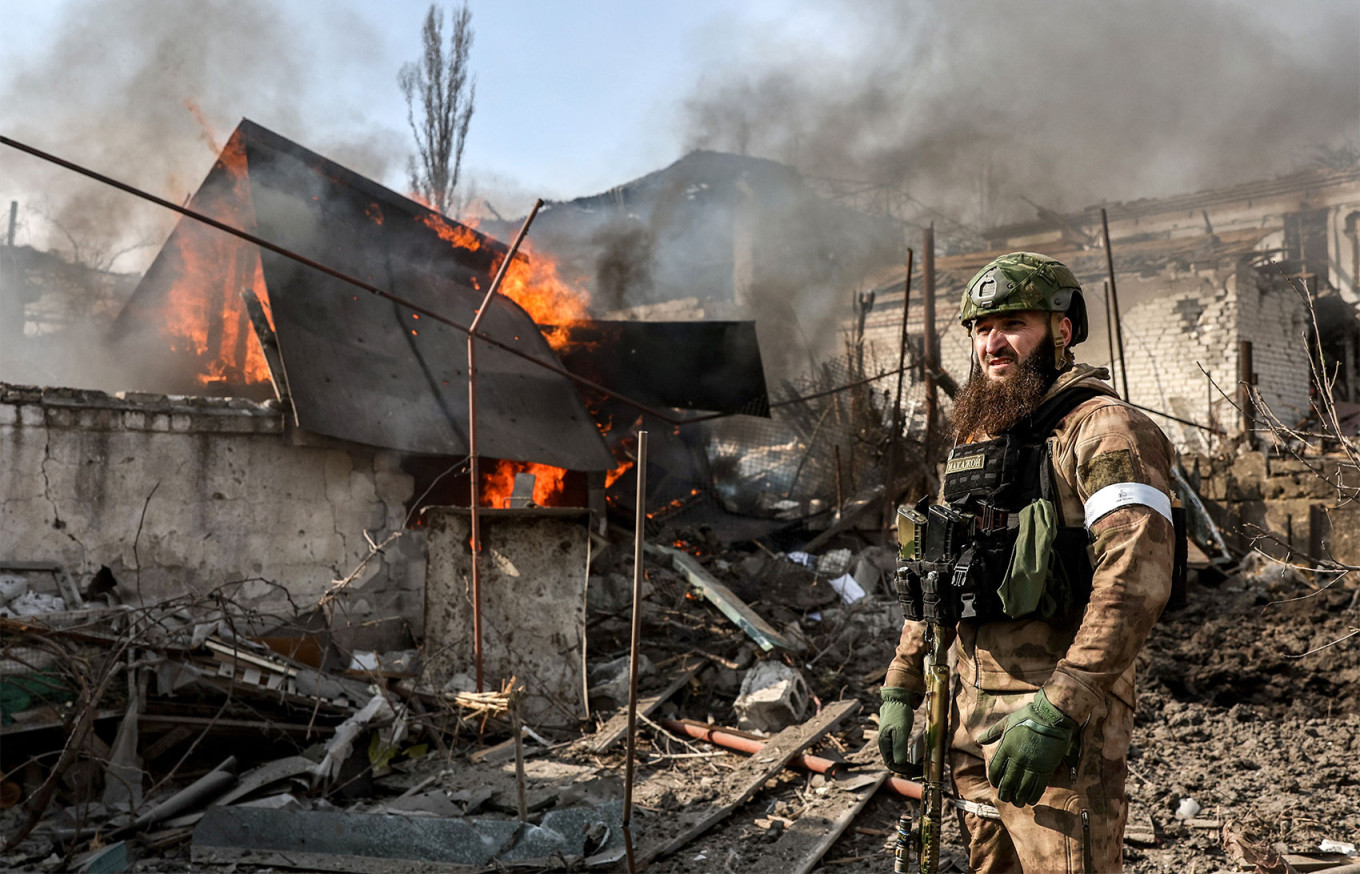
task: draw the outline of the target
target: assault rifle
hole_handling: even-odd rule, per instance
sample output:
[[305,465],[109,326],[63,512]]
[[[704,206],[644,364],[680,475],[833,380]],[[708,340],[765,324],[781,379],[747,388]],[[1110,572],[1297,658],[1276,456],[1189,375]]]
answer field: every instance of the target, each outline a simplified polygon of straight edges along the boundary
[[943,813],[944,765],[949,739],[949,702],[948,633],[957,623],[958,594],[948,590],[968,577],[969,555],[963,543],[973,518],[943,506],[929,506],[925,500],[914,509],[902,507],[898,510],[899,559],[896,588],[906,618],[925,622],[925,758],[922,777],[923,789],[918,826],[913,830],[910,808],[899,817],[894,866],[894,874],[906,874],[914,844],[921,874],[934,874],[938,870]]

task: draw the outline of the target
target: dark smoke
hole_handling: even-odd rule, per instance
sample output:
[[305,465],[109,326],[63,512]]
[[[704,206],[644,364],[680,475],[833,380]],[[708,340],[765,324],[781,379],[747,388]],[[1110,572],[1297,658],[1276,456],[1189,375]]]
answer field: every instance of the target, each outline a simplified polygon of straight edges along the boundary
[[805,38],[747,66],[712,72],[684,104],[689,144],[784,160],[811,175],[844,177],[900,187],[937,210],[978,228],[1035,215],[1022,197],[1054,210],[1197,190],[1289,172],[1317,145],[1340,147],[1360,134],[1360,6],[1350,0],[1287,3],[1162,0],[1101,3],[1065,0],[1002,4],[971,0],[926,3],[894,0],[846,0],[838,5],[838,32]]
[[[385,130],[362,118],[363,94],[336,106],[323,102],[325,71],[370,55],[376,38],[352,15],[339,8],[299,21],[287,7],[253,0],[85,0],[71,3],[51,45],[31,62],[0,70],[0,129],[7,135],[179,203],[197,189],[229,135],[243,116],[253,119],[375,179],[399,169],[407,149],[403,132]],[[19,201],[18,244],[55,252],[86,267],[136,273],[146,268],[178,219],[173,213],[6,148],[0,158],[0,207]],[[0,379],[97,388],[163,390],[145,379],[148,362],[132,362],[97,343],[122,300],[110,300],[106,289],[90,287],[87,295],[100,306],[75,304],[77,318],[64,333],[65,343],[54,336],[20,354],[0,350]],[[130,291],[135,281],[115,283]],[[401,100],[392,83],[392,101]]]
[[[298,23],[272,4],[248,0],[206,0],[189,4],[164,0],[88,0],[72,4],[51,46],[35,62],[0,72],[0,123],[6,134],[176,201],[197,188],[220,148],[241,118],[248,117],[299,140],[360,172],[379,178],[400,164],[405,148],[401,133],[340,125],[347,109],[319,103],[320,77],[316,71],[372,42],[358,22],[337,10],[325,19]],[[0,185],[8,199],[19,199],[29,243],[40,248],[58,247],[69,252],[68,234],[83,245],[91,261],[106,261],[125,247],[146,244],[140,256],[123,256],[112,265],[121,269],[143,268],[173,225],[174,215],[7,149]]]

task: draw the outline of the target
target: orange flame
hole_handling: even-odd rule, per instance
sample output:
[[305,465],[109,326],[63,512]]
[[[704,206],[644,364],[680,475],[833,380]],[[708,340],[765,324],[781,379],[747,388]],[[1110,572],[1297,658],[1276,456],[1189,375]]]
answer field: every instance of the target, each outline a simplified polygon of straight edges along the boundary
[[529,473],[535,476],[533,503],[539,506],[561,506],[567,470],[561,468],[530,462],[499,460],[494,465],[481,473],[481,505],[496,508],[508,507],[514,487],[515,476],[519,473]]
[[201,108],[194,99],[185,97],[181,103],[200,126],[200,138],[207,144],[214,154],[221,153],[220,138],[203,113]]
[[[589,293],[562,277],[555,258],[536,251],[528,240],[522,243],[519,253],[506,270],[499,292],[521,306],[537,325],[557,328],[586,320],[588,316]],[[451,245],[469,251],[479,251],[482,247],[482,237],[474,231],[476,219],[455,224],[432,212],[420,216],[420,221]],[[565,332],[560,330],[543,330],[545,338],[555,350],[566,342]],[[480,286],[474,278],[473,285],[480,291]]]
[[586,320],[589,297],[587,293],[569,283],[560,276],[556,261],[549,256],[536,253],[526,242],[523,246],[526,258],[515,258],[508,268],[499,291],[523,308],[539,326],[553,326],[552,330],[543,330],[545,338],[554,349],[560,348],[568,339],[562,327]]
[[427,213],[420,216],[420,221],[432,230],[441,238],[455,247],[475,252],[481,248],[481,237],[467,226],[448,222],[440,216],[434,213]]
[[[263,306],[267,320],[272,322],[261,260],[256,248],[239,239],[187,221],[176,229],[174,240],[181,262],[179,274],[169,289],[162,313],[172,351],[193,355],[199,363],[195,379],[201,386],[268,383],[269,371],[238,291],[249,285]],[[247,229],[252,223],[253,211],[246,172],[246,157],[243,140],[233,135],[219,158],[231,180],[231,196],[215,196],[209,210],[219,220]]]
[[652,512],[646,513],[647,519],[652,519],[660,515],[664,518],[665,516],[694,502],[695,498],[700,495],[701,490],[698,488],[693,488],[689,495],[674,499],[663,506]]

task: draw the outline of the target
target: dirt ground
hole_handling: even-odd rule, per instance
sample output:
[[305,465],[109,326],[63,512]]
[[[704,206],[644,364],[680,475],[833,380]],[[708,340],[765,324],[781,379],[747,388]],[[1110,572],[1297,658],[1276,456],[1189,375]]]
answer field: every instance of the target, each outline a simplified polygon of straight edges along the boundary
[[[1140,873],[1239,870],[1237,858],[1224,845],[1224,826],[1248,844],[1296,854],[1316,853],[1322,839],[1360,844],[1360,635],[1342,640],[1360,628],[1360,614],[1345,580],[1319,593],[1311,582],[1266,570],[1209,585],[1191,583],[1185,607],[1164,614],[1140,659],[1140,698],[1130,759],[1130,833],[1145,831],[1147,839],[1125,845],[1125,871]],[[754,871],[781,830],[770,818],[794,818],[815,792],[822,778],[788,772],[710,833],[648,869],[663,874]],[[862,741],[876,707],[875,686],[860,682],[889,659],[894,635],[874,618],[862,613],[846,625],[858,629],[853,646],[822,659],[808,673],[814,692],[825,700],[856,693],[864,705],[849,731],[840,732],[835,745],[851,749]],[[883,789],[825,855],[818,871],[884,872],[892,865],[890,846],[904,800]],[[730,761],[700,760],[702,764],[671,763],[680,787],[716,778]],[[966,854],[953,821],[946,824],[943,870],[967,871]],[[1187,819],[1175,816],[1186,797],[1198,804],[1201,812]],[[731,714],[714,712],[712,718],[730,724]]]

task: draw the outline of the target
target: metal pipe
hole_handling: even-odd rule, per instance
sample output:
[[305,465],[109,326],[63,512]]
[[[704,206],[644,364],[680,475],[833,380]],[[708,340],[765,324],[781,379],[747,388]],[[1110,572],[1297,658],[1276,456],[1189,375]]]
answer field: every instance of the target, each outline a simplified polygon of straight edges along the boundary
[[1115,358],[1115,340],[1113,330],[1113,324],[1111,315],[1109,285],[1108,280],[1103,280],[1103,297],[1107,334],[1108,355],[1112,374],[1111,383],[1114,384]]
[[[754,739],[732,731],[685,721],[661,720],[661,726],[672,733],[681,734],[739,752],[755,755],[764,748],[766,741]],[[843,775],[848,770],[846,763],[811,755],[801,754],[790,760],[790,766],[816,773],[822,773],[834,778]],[[894,775],[886,782],[895,792],[909,798],[920,799],[922,790],[921,784]]]
[[1110,297],[1116,337],[1117,341],[1124,401],[1128,401],[1130,397],[1125,359],[1121,320],[1117,295],[1117,291],[1106,209],[1101,207],[1102,236],[1107,266]]
[[[470,328],[452,319],[379,287],[280,246],[251,233],[232,227],[222,222],[36,148],[0,135],[0,144],[14,148],[175,212],[263,248],[390,301],[421,315],[465,333],[469,332]],[[479,339],[506,352],[621,402],[648,415],[677,426],[687,424],[687,420],[643,404],[585,377],[579,376],[552,362],[543,360],[493,337],[478,335]]]
[[1255,383],[1252,341],[1242,339],[1239,343],[1239,369],[1238,376],[1242,431],[1249,446],[1254,446],[1255,417],[1253,413],[1251,388]]
[[923,338],[924,378],[926,398],[926,433],[925,446],[928,457],[932,447],[937,424],[938,408],[935,372],[938,366],[938,346],[935,322],[934,228],[933,223],[923,230]]
[[894,518],[896,462],[902,427],[901,404],[907,346],[909,341],[908,321],[909,315],[909,301],[914,251],[908,247],[904,288],[903,320],[900,341],[898,374],[893,412],[893,424],[888,447],[887,470],[887,485],[884,518],[882,522],[884,545],[890,541],[889,529]]
[[480,494],[477,433],[477,385],[476,346],[477,330],[535,216],[543,204],[542,199],[537,199],[514,239],[468,329],[469,426],[468,433],[470,472],[471,563],[476,691],[483,692],[483,645],[479,564],[479,554],[481,550],[480,525]]
[[643,554],[646,514],[646,477],[648,430],[639,430],[637,456],[635,464],[637,483],[636,493],[635,534],[633,569],[633,595],[630,642],[628,718],[624,808],[622,817],[629,874],[635,874],[636,868],[631,837],[631,820],[635,765],[638,698],[638,675],[643,569]]

